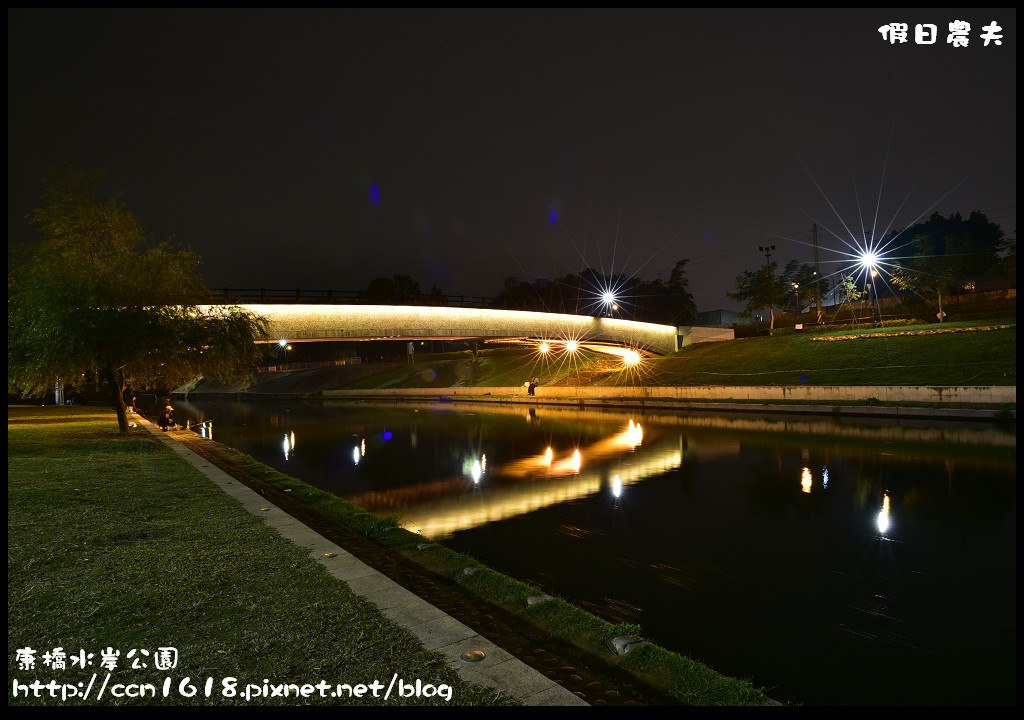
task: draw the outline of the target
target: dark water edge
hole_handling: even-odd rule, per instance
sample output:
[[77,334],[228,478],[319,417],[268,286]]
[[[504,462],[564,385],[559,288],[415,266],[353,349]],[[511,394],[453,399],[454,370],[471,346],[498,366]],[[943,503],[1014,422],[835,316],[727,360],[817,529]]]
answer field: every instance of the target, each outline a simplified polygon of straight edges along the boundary
[[[539,585],[609,620],[639,623],[652,641],[704,661],[723,673],[750,679],[778,699],[817,705],[1015,705],[1015,433],[989,424],[756,416],[705,417],[471,405],[390,406],[217,402],[176,402],[181,418],[213,419],[214,438],[294,476],[406,522],[508,575]],[[554,465],[569,461],[576,447],[583,457],[579,472],[554,473],[525,464],[540,459],[551,445]],[[630,419],[644,427],[641,442],[623,441]],[[473,464],[485,455],[487,467],[475,481]],[[887,528],[878,524],[887,502]]]

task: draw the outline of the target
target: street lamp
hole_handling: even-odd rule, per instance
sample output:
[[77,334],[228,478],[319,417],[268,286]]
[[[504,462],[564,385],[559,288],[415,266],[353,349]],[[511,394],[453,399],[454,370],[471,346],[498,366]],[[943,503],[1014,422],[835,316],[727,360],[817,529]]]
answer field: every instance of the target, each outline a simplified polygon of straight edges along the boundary
[[799,284],[795,282],[791,282],[792,286],[794,290],[795,296],[795,309],[798,314],[800,312],[799,291]]
[[860,254],[859,259],[860,263],[865,267],[873,270],[877,264],[879,259],[878,255],[872,251],[866,251]]
[[878,306],[877,289],[877,281],[878,271],[873,268],[870,271],[870,275],[872,279],[870,285],[873,291],[873,308],[877,311],[878,317],[878,322],[881,323],[881,316],[880,307]]
[[604,314],[611,317],[614,311],[618,310],[617,298],[615,294],[612,290],[604,290],[601,295],[601,300],[605,309]]

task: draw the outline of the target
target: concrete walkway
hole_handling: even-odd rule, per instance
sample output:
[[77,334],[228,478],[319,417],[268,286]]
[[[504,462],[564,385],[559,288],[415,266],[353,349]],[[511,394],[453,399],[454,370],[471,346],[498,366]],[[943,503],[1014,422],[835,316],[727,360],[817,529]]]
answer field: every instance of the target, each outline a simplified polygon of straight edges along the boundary
[[[314,531],[176,440],[174,434],[161,431],[145,419],[133,415],[135,420],[242,505],[248,512],[261,518],[284,538],[309,550],[310,557],[325,567],[330,574],[347,584],[352,591],[378,607],[385,616],[417,637],[425,648],[442,654],[463,679],[476,684],[491,687],[529,706],[573,706],[588,705],[581,698],[511,655],[468,627],[398,584]],[[462,660],[463,653],[482,650],[484,659],[471,663]]]

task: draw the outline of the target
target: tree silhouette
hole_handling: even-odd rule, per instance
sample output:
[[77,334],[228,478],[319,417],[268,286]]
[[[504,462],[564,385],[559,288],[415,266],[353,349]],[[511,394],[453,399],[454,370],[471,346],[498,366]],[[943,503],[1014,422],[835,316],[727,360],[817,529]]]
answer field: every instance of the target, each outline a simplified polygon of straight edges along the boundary
[[207,305],[211,296],[199,277],[197,254],[148,240],[141,223],[117,197],[103,198],[98,192],[100,177],[69,169],[49,176],[43,203],[30,218],[40,233],[39,241],[16,252],[8,270],[8,390],[33,394],[52,387],[56,380],[73,381],[85,375],[102,377],[109,386],[122,434],[128,431],[123,393],[126,386],[170,388],[205,374],[231,380],[251,375],[262,354],[255,341],[266,339],[266,321],[240,308]]

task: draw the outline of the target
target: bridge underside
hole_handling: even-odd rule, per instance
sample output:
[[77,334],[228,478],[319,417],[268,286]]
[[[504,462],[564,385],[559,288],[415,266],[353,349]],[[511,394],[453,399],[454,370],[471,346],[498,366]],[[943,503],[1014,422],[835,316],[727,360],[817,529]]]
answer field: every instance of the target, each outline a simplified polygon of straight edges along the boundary
[[290,342],[319,341],[417,340],[547,341],[553,343],[578,343],[584,346],[611,345],[659,355],[677,350],[677,327],[619,319],[525,311],[415,306],[351,305],[243,304],[242,307],[266,318],[269,322],[267,342],[283,340]]

